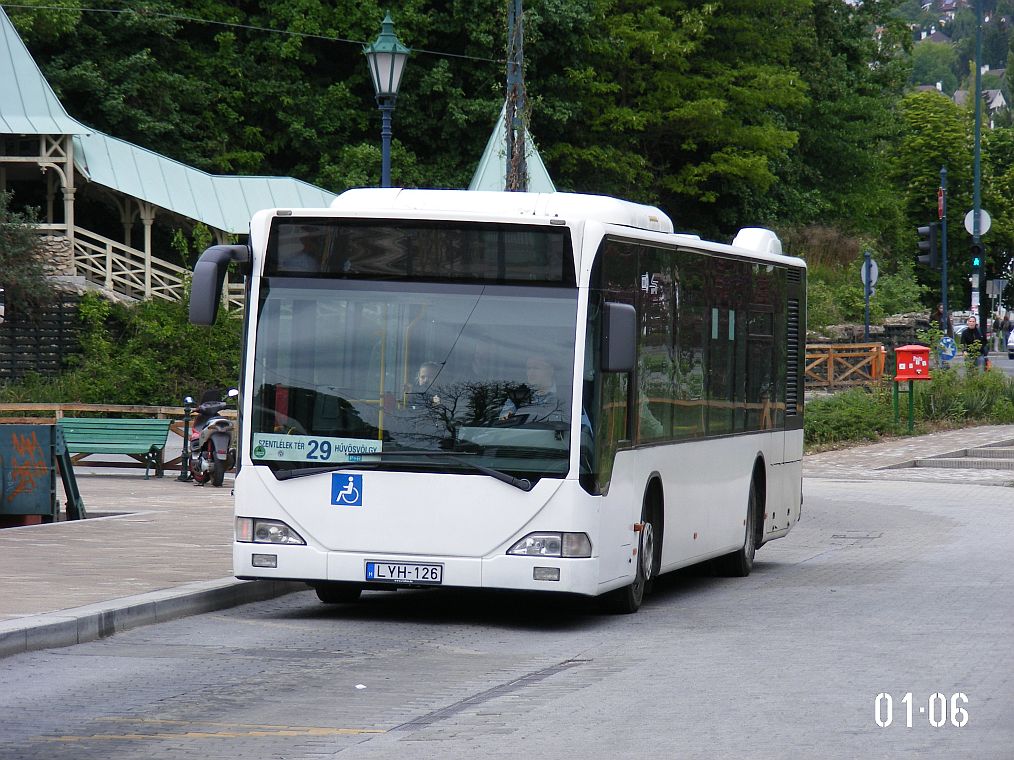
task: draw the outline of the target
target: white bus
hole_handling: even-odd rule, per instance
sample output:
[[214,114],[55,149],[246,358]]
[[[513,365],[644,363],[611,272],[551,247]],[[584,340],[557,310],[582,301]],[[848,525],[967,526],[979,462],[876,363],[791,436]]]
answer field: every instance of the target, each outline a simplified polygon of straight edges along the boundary
[[748,227],[729,246],[678,233],[659,209],[599,196],[362,188],[345,192],[328,209],[273,209],[253,216],[248,246],[213,246],[200,257],[192,284],[191,321],[213,323],[226,267],[238,261],[247,277],[239,468],[235,484],[234,575],[244,579],[293,579],[310,583],[325,604],[355,601],[363,589],[436,586],[564,592],[605,598],[616,611],[634,612],[656,575],[710,559],[725,575],[749,574],[757,547],[788,532],[800,516],[806,264],[784,255],[773,232]]

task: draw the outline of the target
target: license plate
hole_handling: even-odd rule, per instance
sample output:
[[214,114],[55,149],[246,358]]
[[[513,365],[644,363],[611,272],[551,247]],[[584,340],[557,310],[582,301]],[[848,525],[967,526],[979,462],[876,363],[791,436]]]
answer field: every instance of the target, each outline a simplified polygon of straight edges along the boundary
[[443,566],[438,564],[366,561],[365,577],[366,581],[377,581],[412,584],[425,584],[438,585],[442,583],[442,574]]

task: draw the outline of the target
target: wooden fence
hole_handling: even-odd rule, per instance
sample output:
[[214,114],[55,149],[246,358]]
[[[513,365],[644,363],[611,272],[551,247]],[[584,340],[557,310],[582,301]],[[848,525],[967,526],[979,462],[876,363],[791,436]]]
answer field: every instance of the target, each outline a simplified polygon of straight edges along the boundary
[[[68,403],[0,403],[0,424],[52,424],[65,416],[142,417],[173,420],[169,429],[182,437],[184,429],[184,411],[182,407],[148,405],[127,405]],[[181,460],[181,456],[173,456],[177,452],[167,451],[164,466],[167,470],[179,467]],[[238,417],[236,409],[224,409],[220,415],[234,420]],[[118,462],[113,466],[128,467],[145,467],[142,463]],[[101,463],[83,462],[85,466],[99,465]]]
[[883,375],[886,357],[886,351],[882,343],[858,343],[856,344],[810,344],[806,346],[805,379],[806,386],[810,388],[835,388],[868,384],[879,381]]

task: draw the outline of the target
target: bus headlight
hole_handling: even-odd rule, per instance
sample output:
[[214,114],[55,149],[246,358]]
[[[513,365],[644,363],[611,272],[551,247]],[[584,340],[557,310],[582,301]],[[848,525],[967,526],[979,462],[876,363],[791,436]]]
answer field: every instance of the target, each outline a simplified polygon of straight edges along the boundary
[[236,541],[240,542],[278,544],[305,545],[305,542],[299,534],[282,521],[253,518],[237,517],[235,523]]
[[508,551],[508,555],[522,556],[567,557],[586,558],[591,556],[591,543],[587,533],[557,532],[538,532],[529,534],[513,545]]

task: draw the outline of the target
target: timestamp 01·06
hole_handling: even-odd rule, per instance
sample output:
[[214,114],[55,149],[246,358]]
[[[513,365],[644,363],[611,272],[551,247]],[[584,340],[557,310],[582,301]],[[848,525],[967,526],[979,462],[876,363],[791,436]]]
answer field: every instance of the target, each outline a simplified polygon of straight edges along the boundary
[[[949,724],[958,729],[968,724],[969,716],[965,706],[969,703],[965,693],[957,692],[948,697],[940,692],[933,693],[924,703],[913,697],[913,692],[907,692],[900,700],[905,709],[905,727],[913,728],[913,715],[918,714],[920,722],[924,716],[931,727],[942,727]],[[874,715],[877,726],[884,728],[891,726],[894,720],[894,701],[891,694],[882,691],[875,698]]]

